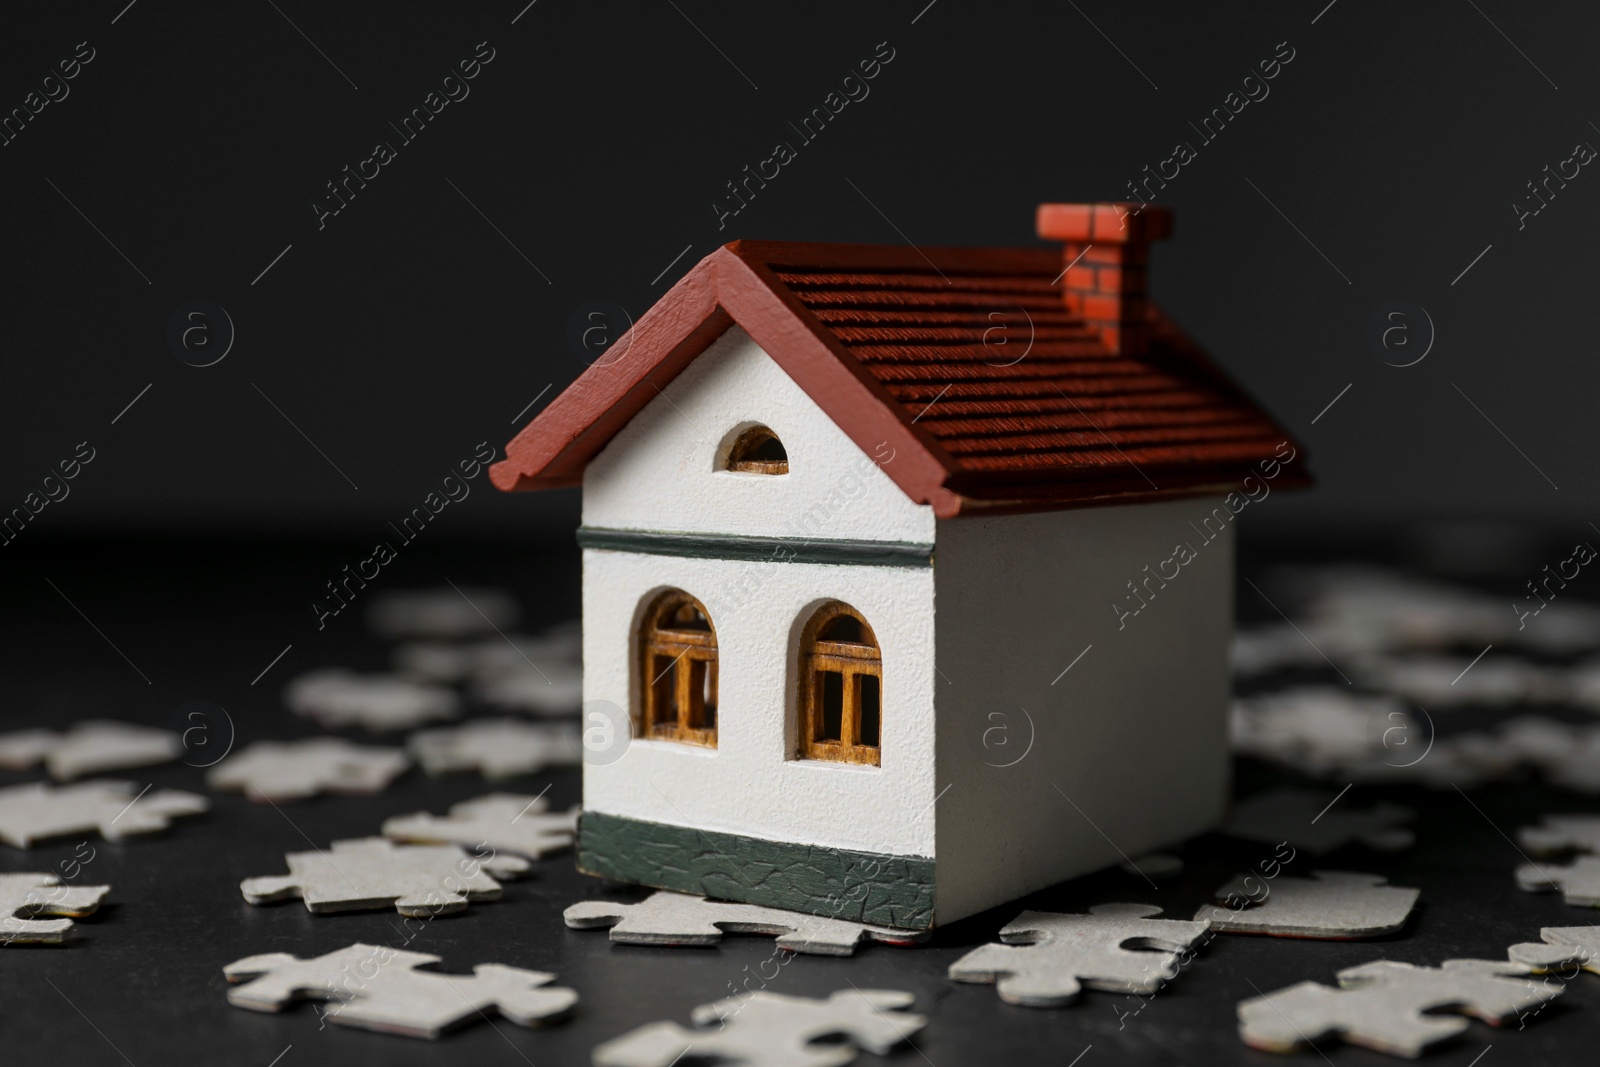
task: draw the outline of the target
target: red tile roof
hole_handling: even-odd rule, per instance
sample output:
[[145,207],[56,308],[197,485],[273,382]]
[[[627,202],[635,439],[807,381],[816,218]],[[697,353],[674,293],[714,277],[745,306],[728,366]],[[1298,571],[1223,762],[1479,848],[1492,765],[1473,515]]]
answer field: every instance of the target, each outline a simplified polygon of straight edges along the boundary
[[590,368],[512,441],[491,475],[501,489],[532,489],[579,484],[584,464],[693,357],[737,321],[869,455],[886,440],[897,458],[883,468],[914,501],[932,504],[940,516],[1120,503],[1231,490],[1287,441],[1299,456],[1275,481],[1274,488],[1307,483],[1301,448],[1151,303],[1149,348],[1140,355],[1119,355],[1062,300],[1060,251],[1047,249],[935,249],[806,243],[734,242],[705,258],[620,340],[621,356]]

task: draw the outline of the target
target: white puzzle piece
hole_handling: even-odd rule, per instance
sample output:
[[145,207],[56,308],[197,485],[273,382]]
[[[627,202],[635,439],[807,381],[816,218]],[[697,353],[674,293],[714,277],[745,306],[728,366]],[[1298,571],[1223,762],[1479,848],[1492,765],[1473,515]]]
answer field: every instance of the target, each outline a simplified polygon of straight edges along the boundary
[[64,943],[75,928],[72,919],[94,914],[111,886],[63,886],[58,877],[48,873],[0,873],[0,943]]
[[1419,896],[1419,889],[1386,885],[1382,875],[1336,871],[1313,871],[1310,878],[1241,876],[1218,888],[1214,895],[1228,906],[1203,906],[1193,917],[1220,932],[1265,934],[1275,936],[1334,940],[1371,938],[1402,929]]
[[1600,927],[1590,925],[1574,927],[1547,927],[1540,930],[1542,943],[1528,943],[1512,945],[1508,953],[1512,961],[1529,966],[1540,972],[1566,969],[1572,966],[1600,974]]
[[[594,1048],[592,1055],[594,1067],[670,1067],[688,1055],[697,1062],[713,1061],[720,1067],[841,1067],[855,1061],[857,1048],[883,1056],[926,1025],[926,1018],[908,1011],[916,999],[910,992],[850,989],[819,999],[755,992],[700,1006],[691,1014],[693,1029],[669,1021],[649,1024]],[[848,1039],[848,1044],[813,1043],[839,1034]]]
[[697,896],[659,890],[637,904],[590,900],[571,905],[563,914],[567,926],[576,929],[609,928],[612,942],[666,946],[704,946],[719,943],[725,933],[777,935],[777,947],[790,952],[848,956],[866,939],[906,946],[926,939],[932,932],[901,930],[751,904],[713,901]]
[[292,711],[332,729],[360,726],[371,732],[386,732],[412,729],[429,723],[459,717],[462,704],[460,696],[451,689],[418,683],[396,675],[375,674],[365,675],[335,668],[309,672],[296,678],[284,689],[284,702]]
[[290,875],[248,878],[240,884],[245,900],[260,905],[301,898],[309,911],[320,914],[394,907],[400,914],[410,917],[426,917],[462,911],[470,901],[498,900],[503,892],[495,877],[511,878],[526,872],[530,863],[517,857],[472,855],[455,845],[398,845],[382,837],[335,841],[328,849],[286,854]]
[[410,760],[400,749],[357,745],[335,738],[319,738],[293,742],[256,742],[209,770],[205,781],[214,789],[245,792],[251,800],[266,803],[299,800],[323,793],[369,795],[382,791],[409,766]]
[[1355,842],[1380,851],[1395,851],[1408,848],[1416,842],[1413,832],[1399,825],[1414,818],[1414,810],[1384,802],[1368,808],[1356,808],[1351,801],[1332,793],[1292,789],[1280,789],[1252,796],[1236,804],[1231,819],[1220,831],[1230,836],[1271,844],[1285,842],[1319,856]]
[[374,598],[367,614],[368,625],[382,636],[392,638],[462,638],[491,634],[515,625],[521,617],[521,610],[515,598],[505,590],[446,586],[432,589],[400,590],[380,594]]
[[495,1012],[522,1026],[537,1026],[566,1016],[578,999],[575,990],[548,986],[555,975],[496,964],[478,964],[471,975],[440,974],[418,969],[441,961],[438,956],[358,943],[306,960],[281,952],[248,957],[226,965],[223,976],[235,986],[227,992],[230,1004],[255,1011],[278,1012],[298,1000],[333,1001],[336,1005],[321,1013],[324,1021],[407,1036],[432,1038]]
[[1580,855],[1569,864],[1561,865],[1549,863],[1520,865],[1513,874],[1520,889],[1532,892],[1561,891],[1565,902],[1570,905],[1586,907],[1600,907],[1600,856]]
[[[1561,983],[1529,979],[1530,968],[1510,961],[1448,960],[1439,969],[1381,960],[1342,970],[1337,974],[1341,989],[1308,981],[1238,1004],[1240,1035],[1252,1048],[1285,1053],[1331,1036],[1387,1054],[1414,1058],[1434,1044],[1462,1033],[1468,1026],[1467,1014],[1497,1026],[1564,993]],[[1431,1014],[1440,1011],[1459,1013],[1455,1015]]]
[[491,780],[534,773],[551,766],[577,766],[584,756],[581,735],[577,723],[548,723],[534,724],[512,719],[472,720],[459,727],[422,731],[408,738],[408,749],[428,774],[476,772]]
[[575,839],[580,808],[576,806],[563,813],[550,813],[543,797],[518,794],[496,793],[452,805],[447,818],[423,812],[388,819],[382,824],[381,833],[388,839],[404,842],[456,844],[468,849],[510,853],[537,860],[571,847]]
[[1600,853],[1600,815],[1546,815],[1540,826],[1520,828],[1517,835],[1519,842],[1531,852],[1542,855],[1566,852]]
[[968,953],[949,967],[947,976],[958,981],[996,984],[999,997],[1009,1003],[1030,1007],[1060,1007],[1074,1002],[1083,987],[1113,992],[1148,994],[1176,975],[1178,957],[1208,931],[1207,922],[1153,919],[1162,910],[1156,905],[1112,903],[1093,906],[1088,914],[1025,912],[999,932],[1002,944],[987,944]]
[[108,771],[165,763],[180,757],[184,748],[178,735],[170,731],[107,720],[78,722],[69,731],[29,730],[0,735],[0,769],[25,770],[43,762],[53,779],[64,781]]
[[39,841],[64,836],[97,832],[109,841],[166,830],[173,818],[207,812],[210,803],[203,796],[175,790],[141,790],[128,781],[94,780],[63,786],[36,783],[0,789],[0,841],[17,848],[30,848]]
[[500,709],[536,716],[560,716],[577,713],[582,701],[582,670],[575,665],[546,661],[538,670],[526,664],[482,679],[474,686],[473,695],[483,703]]
[[1545,717],[1529,715],[1515,717],[1501,727],[1500,738],[1505,749],[1513,757],[1538,769],[1548,784],[1588,795],[1600,794],[1600,725],[1563,723]]

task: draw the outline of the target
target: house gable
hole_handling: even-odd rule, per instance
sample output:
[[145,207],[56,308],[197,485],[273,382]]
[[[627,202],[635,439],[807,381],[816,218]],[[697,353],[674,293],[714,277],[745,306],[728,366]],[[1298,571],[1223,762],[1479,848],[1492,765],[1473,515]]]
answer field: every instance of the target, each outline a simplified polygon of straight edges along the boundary
[[[793,540],[804,542],[877,541],[929,546],[935,537],[933,508],[910,500],[887,472],[901,457],[888,439],[877,440],[868,451],[852,440],[764,349],[736,324],[714,341],[635,415],[588,464],[583,479],[583,521],[588,537],[599,531],[645,531]],[[789,454],[787,474],[746,473],[726,470],[728,445],[743,431],[757,424],[771,429]]]

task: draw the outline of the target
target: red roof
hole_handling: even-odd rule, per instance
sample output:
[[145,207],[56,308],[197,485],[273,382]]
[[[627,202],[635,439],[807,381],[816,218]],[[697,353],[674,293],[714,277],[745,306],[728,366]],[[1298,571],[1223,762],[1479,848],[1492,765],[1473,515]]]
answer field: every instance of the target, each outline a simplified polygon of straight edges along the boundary
[[1121,355],[1063,301],[1061,253],[1050,249],[935,248],[739,241],[707,255],[614,345],[620,356],[589,368],[516,436],[490,474],[501,490],[525,490],[580,485],[584,465],[691,360],[737,322],[855,442],[871,455],[887,440],[896,457],[882,468],[912,500],[930,504],[941,517],[977,512],[1041,510],[1142,501],[1231,490],[1287,441],[1299,456],[1275,480],[1275,488],[1308,483],[1302,449],[1153,304],[1148,304],[1150,343],[1140,355]]

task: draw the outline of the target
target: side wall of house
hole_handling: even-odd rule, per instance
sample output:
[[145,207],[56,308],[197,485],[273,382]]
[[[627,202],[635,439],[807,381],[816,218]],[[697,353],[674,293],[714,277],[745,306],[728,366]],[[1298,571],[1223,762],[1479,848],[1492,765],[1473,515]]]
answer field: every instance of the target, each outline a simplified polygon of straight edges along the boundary
[[1216,825],[1225,809],[1230,771],[1225,722],[1231,682],[1228,656],[1233,614],[1234,537],[1229,514],[1219,498],[1195,498],[1154,504],[939,522],[936,543],[938,705],[937,912],[941,924],[1194,835]]

